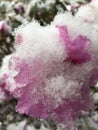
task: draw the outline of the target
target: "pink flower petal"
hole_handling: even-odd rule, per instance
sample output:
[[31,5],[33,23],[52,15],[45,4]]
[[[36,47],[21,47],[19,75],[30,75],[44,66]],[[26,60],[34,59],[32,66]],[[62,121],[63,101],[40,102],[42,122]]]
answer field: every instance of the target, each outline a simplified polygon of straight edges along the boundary
[[69,56],[69,57],[68,59],[72,61],[74,63],[82,63],[90,60],[91,58],[90,53],[89,55],[88,47],[90,46],[91,42],[86,36],[80,35],[77,37],[75,38],[77,39],[71,40],[71,39],[68,33],[67,27],[65,26],[55,26],[58,28],[60,35],[60,37],[65,44],[66,49]]

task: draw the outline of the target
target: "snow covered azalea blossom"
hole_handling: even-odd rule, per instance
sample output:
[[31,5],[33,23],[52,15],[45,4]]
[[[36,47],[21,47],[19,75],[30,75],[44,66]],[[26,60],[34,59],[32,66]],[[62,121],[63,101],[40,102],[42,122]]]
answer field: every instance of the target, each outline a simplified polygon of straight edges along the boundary
[[[98,42],[97,33],[94,29],[90,24],[84,22],[78,18],[76,18],[68,13],[64,13],[66,14],[61,14],[57,15],[53,22],[49,25],[44,27],[40,26],[37,22],[32,22],[26,25],[19,28],[16,33],[16,40],[17,44],[15,45],[16,51],[8,57],[7,64],[3,62],[1,70],[1,76],[0,76],[5,84],[4,89],[14,96],[18,99],[18,103],[15,109],[22,114],[26,114],[32,117],[37,117],[43,119],[50,117],[60,123],[59,126],[60,128],[66,126],[72,130],[75,119],[79,117],[82,110],[86,112],[93,109],[94,105],[92,96],[90,90],[91,85],[95,85],[98,79],[98,56],[97,58],[98,52]],[[3,70],[6,65],[7,71]]]

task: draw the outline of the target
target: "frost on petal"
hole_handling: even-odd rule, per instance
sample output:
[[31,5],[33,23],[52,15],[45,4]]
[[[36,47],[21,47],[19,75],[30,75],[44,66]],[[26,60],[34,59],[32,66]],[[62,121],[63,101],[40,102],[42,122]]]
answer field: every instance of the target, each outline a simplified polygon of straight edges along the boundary
[[68,59],[72,61],[74,63],[82,63],[90,60],[91,58],[91,57],[88,51],[88,48],[91,43],[91,42],[86,36],[80,35],[73,40],[72,41],[68,33],[67,28],[66,26],[55,26],[58,28],[60,35],[61,39],[64,41],[68,55],[69,55],[69,58]]
[[18,88],[19,89],[22,89],[20,88],[24,87],[29,84],[30,84],[31,80],[31,71],[29,65],[27,65],[24,61],[19,59],[18,57],[12,56],[9,60],[8,69],[9,67],[8,77],[5,79],[6,87],[7,90],[11,90],[9,91],[15,95],[15,96],[19,96],[21,93],[20,94],[18,89],[18,93],[19,94],[13,92]]
[[59,120],[57,121],[62,122],[68,125],[68,127],[72,127],[70,126],[75,119],[79,116],[81,111],[85,111],[92,110],[94,108],[93,99],[89,93],[89,90],[87,94],[86,92],[85,94],[85,90],[87,93],[87,89],[89,89],[85,87],[83,88],[82,88],[80,92],[80,96],[78,96],[78,98],[72,101],[71,101],[67,99],[65,99],[65,102],[60,106],[56,109],[54,110],[56,114],[56,120]]
[[17,111],[18,111],[23,114],[25,113],[26,114],[32,117],[45,118],[47,118],[49,113],[48,112],[46,104],[42,103],[45,101],[44,91],[43,93],[42,89],[44,86],[43,80],[41,84],[40,78],[39,80],[35,82],[34,80],[32,83],[25,87],[20,89],[21,93],[21,96],[18,101],[17,108],[16,106]]

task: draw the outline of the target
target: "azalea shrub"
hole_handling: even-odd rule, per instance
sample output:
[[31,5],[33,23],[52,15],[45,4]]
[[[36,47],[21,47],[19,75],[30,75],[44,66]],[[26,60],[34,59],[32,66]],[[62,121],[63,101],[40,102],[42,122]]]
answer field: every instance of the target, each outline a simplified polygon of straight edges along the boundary
[[[26,22],[16,29],[15,34],[15,46],[14,44],[15,51],[9,55],[4,58],[2,64],[0,72],[0,77],[1,81],[0,86],[0,97],[2,100],[6,100],[14,98],[17,99],[16,111],[20,113],[20,114],[24,114],[32,118],[34,117],[39,119],[44,120],[48,118],[56,122],[58,130],[74,130],[78,127],[74,124],[79,117],[86,115],[88,116],[91,111],[95,110],[94,91],[97,88],[93,87],[97,84],[98,78],[98,19],[97,21],[98,13],[98,0],[94,0],[89,3],[79,7],[77,12],[73,16],[73,12],[67,11],[63,13],[58,13],[55,17],[53,21],[49,24],[45,26],[41,26],[39,22],[35,20],[31,22]],[[92,118],[97,124],[96,114]],[[2,23],[2,28],[4,27],[5,23]],[[83,129],[88,130],[85,126]],[[90,130],[90,125],[88,129]]]

